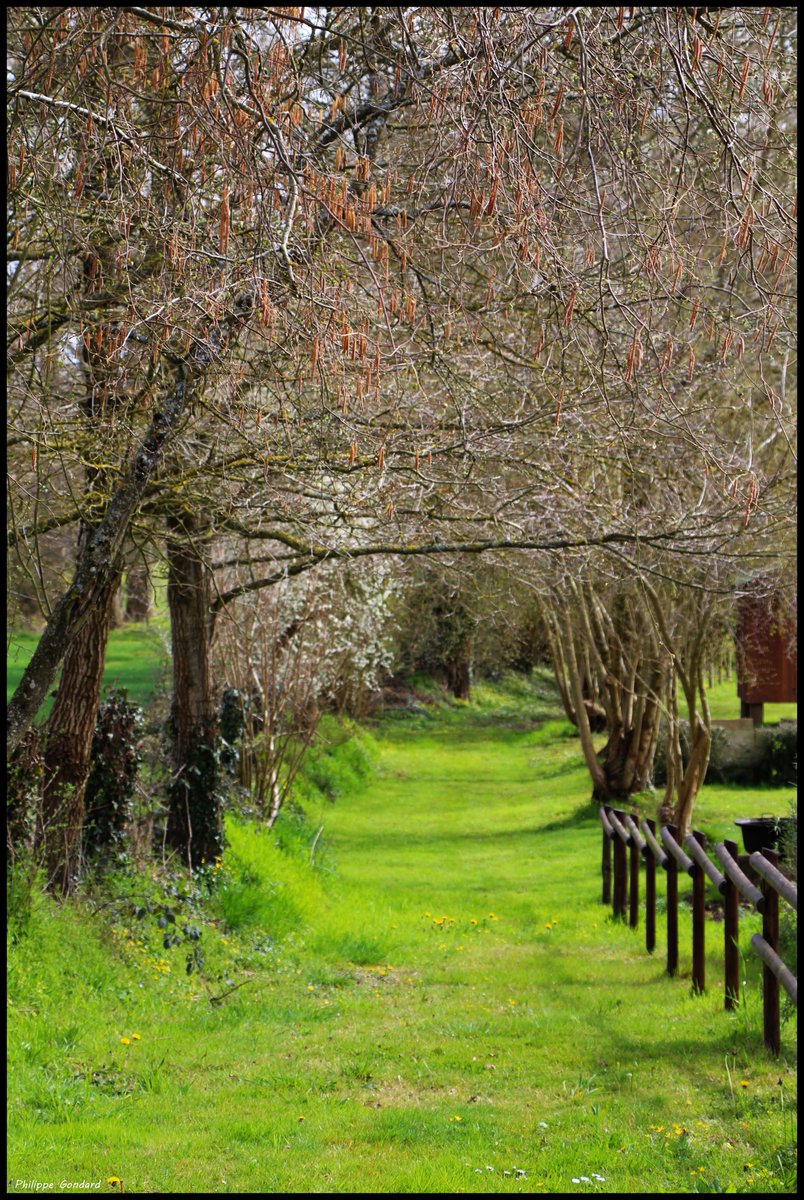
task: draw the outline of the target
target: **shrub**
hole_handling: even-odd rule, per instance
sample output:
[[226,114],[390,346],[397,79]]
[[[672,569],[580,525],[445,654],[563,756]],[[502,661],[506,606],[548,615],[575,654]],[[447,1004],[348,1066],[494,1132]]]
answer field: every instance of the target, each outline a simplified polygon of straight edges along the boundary
[[[761,728],[756,731],[753,745],[740,745],[730,738],[727,730],[718,726],[713,727],[709,761],[705,782],[719,784],[795,786],[797,779],[797,728],[795,722],[789,724]],[[653,782],[657,787],[666,783],[666,726],[662,725],[654,763]],[[689,754],[688,723],[684,720],[680,724],[680,738],[682,759],[685,765]]]
[[763,763],[764,781],[779,786],[795,786],[797,782],[797,723],[793,723],[764,728],[758,731],[763,747]]
[[219,740],[219,761],[224,771],[232,777],[236,774],[240,756],[238,748],[238,744],[244,733],[246,722],[246,710],[249,700],[236,687],[226,687],[223,692],[220,703],[218,718]]
[[310,754],[304,770],[305,780],[311,784],[328,800],[334,801],[339,797],[360,790],[371,773],[375,761],[371,738],[364,733],[359,733],[350,720],[327,718],[322,724],[322,736]]
[[37,816],[40,810],[43,780],[44,764],[40,749],[38,727],[30,727],[9,760],[7,771],[7,848],[12,862],[20,852],[31,848]]
[[[779,952],[782,959],[796,977],[797,975],[797,915],[796,911],[784,902],[780,907],[779,942]],[[785,875],[795,880],[797,876],[797,799],[793,797],[790,803],[790,814],[792,821],[786,825],[781,848],[781,857],[780,866]],[[784,996],[784,1015],[791,1015],[795,1008],[785,993]]]
[[35,860],[29,851],[25,850],[7,860],[7,896],[6,915],[8,936],[12,945],[17,944],[27,935],[43,883],[40,871]]
[[133,816],[133,800],[137,774],[140,763],[139,740],[143,723],[142,709],[128,701],[126,690],[113,690],[100,706],[91,751],[90,770],[85,793],[84,852],[87,856],[96,856],[102,852],[124,853],[125,828]]

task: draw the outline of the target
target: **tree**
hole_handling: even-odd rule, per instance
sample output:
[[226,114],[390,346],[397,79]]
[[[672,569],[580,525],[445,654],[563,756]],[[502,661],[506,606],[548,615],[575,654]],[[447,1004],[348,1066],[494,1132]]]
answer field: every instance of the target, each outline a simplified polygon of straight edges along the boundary
[[226,606],[219,616],[213,655],[217,677],[225,682],[228,696],[233,689],[240,708],[242,730],[238,781],[245,786],[256,809],[271,826],[279,814],[304,755],[315,733],[325,705],[353,716],[365,713],[392,664],[391,633],[396,623],[392,603],[401,586],[389,564],[380,560],[351,571],[338,564],[324,565],[302,577],[282,580],[271,589],[253,592]]
[[[614,582],[594,577],[587,579],[570,578],[547,611],[555,664],[559,669],[559,688],[572,705],[593,787],[594,797],[601,801],[616,802],[649,786],[657,741],[660,714],[668,671],[668,659],[641,599],[639,579],[618,578]],[[597,699],[604,712],[608,740],[599,757],[592,741],[592,721],[584,685]]]
[[[794,21],[791,10],[583,9],[234,9],[224,11],[125,9],[12,10],[10,44],[12,258],[11,361],[22,429],[42,460],[60,455],[62,481],[45,514],[15,486],[15,545],[87,512],[69,484],[93,462],[112,461],[96,503],[101,558],[115,562],[132,521],[153,537],[161,519],[190,531],[198,520],[240,541],[244,577],[212,598],[212,610],[320,562],[382,555],[664,544],[680,557],[700,547],[700,520],[736,556],[742,520],[768,540],[789,521],[791,379],[794,93],[791,67]],[[20,737],[80,623],[66,611],[80,597],[99,604],[111,582],[87,549],[44,634],[42,653],[12,706],[12,739]],[[63,420],[78,402],[80,363],[68,350],[88,324],[110,330],[100,340],[118,398],[104,459]],[[704,507],[665,506],[675,469],[706,484]],[[134,487],[124,481],[138,437],[150,456]],[[55,376],[72,382],[66,409],[43,382]],[[633,478],[658,464],[667,477],[655,491]],[[104,186],[91,206],[81,197],[94,168]],[[98,261],[88,297],[81,270],[89,249]],[[159,444],[145,431],[150,405],[161,416]]]

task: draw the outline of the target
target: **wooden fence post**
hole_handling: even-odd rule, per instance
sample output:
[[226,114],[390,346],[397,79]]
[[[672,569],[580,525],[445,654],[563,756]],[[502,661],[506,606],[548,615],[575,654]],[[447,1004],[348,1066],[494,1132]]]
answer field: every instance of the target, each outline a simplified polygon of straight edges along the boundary
[[[779,984],[773,971],[763,961],[763,1036],[766,1047],[775,1055],[781,1052],[780,1025]],[[778,914],[778,895],[774,887],[762,879],[761,888],[765,901],[762,917],[763,924],[762,936],[774,952],[778,954],[779,919]],[[773,851],[763,848],[762,855],[775,867],[778,863],[778,855]]]
[[[705,989],[705,890],[706,880],[704,872],[698,863],[693,861],[692,871],[693,891],[692,940],[692,987],[694,992],[701,994]],[[705,835],[693,830],[692,835],[696,842],[705,850],[706,844]]]
[[[739,1003],[739,893],[735,884],[726,875],[726,885],[724,896],[724,1002],[726,1010],[733,1010]],[[733,859],[737,862],[739,852],[737,843],[727,839],[723,844]]]
[[[630,876],[629,892],[630,896],[629,917],[629,927],[635,930],[638,926],[639,906],[639,865],[640,853],[636,838],[632,832],[630,843],[630,858],[629,862]],[[634,824],[638,824],[639,817],[637,812],[633,813]]]
[[[615,918],[625,920],[627,903],[627,884],[626,851],[625,845],[616,831],[613,840],[613,871],[614,875],[613,888],[613,914]],[[621,823],[624,819],[625,815],[622,810],[612,809],[613,814]]]
[[[666,902],[667,908],[667,973],[671,976],[676,975],[678,968],[678,865],[673,855],[668,853],[665,865],[667,877]],[[670,824],[666,827],[675,841],[677,831],[676,826]]]
[[[656,900],[656,861],[651,847],[647,845],[645,856],[645,899],[646,949],[651,954],[655,948]],[[655,837],[655,821],[648,819],[647,824],[651,832]]]
[[[603,829],[602,858],[602,902],[608,905],[611,901],[611,839],[604,824]],[[604,806],[604,813],[608,816],[608,806]]]

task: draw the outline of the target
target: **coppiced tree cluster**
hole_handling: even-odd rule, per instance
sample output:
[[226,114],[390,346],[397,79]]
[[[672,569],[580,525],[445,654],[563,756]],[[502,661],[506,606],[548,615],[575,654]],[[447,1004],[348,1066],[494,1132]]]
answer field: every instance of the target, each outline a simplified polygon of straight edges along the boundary
[[[8,28],[9,540],[11,561],[36,595],[46,622],[38,648],[9,707],[9,751],[18,747],[61,666],[61,678],[45,735],[42,839],[53,885],[68,892],[78,876],[86,778],[108,631],[121,578],[160,553],[167,573],[173,656],[173,775],[166,840],[191,865],[221,848],[214,645],[222,620],[248,625],[247,601],[320,566],[413,556],[495,555],[542,597],[583,731],[583,678],[606,710],[610,744],[596,790],[627,790],[646,779],[655,710],[682,692],[706,728],[695,643],[678,625],[709,590],[730,598],[761,566],[765,580],[783,581],[792,554],[795,170],[795,10],[782,8],[240,8],[11,8]],[[76,548],[72,578],[60,591],[43,567],[49,539],[70,536]]]

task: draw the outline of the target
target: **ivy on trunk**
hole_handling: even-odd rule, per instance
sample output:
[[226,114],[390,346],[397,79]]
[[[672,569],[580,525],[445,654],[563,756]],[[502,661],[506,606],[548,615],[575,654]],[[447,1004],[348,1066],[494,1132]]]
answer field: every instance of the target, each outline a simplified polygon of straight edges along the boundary
[[203,544],[206,528],[196,515],[171,514],[167,521],[168,593],[172,641],[173,691],[172,721],[174,781],[170,789],[166,841],[191,869],[221,853],[223,841],[221,811],[221,775],[216,746],[218,729],[215,695],[212,680],[210,652],[213,628],[210,573],[204,559]]

